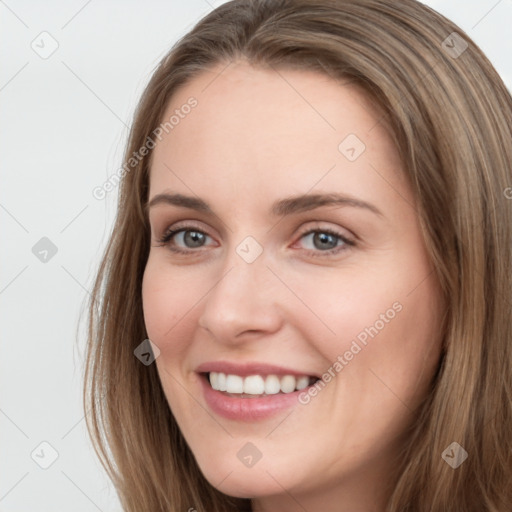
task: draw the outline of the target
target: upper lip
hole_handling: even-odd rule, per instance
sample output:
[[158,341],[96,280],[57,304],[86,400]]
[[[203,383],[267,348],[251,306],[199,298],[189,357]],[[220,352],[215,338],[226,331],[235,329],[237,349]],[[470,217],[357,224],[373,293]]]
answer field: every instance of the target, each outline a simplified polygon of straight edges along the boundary
[[280,366],[259,362],[238,363],[226,361],[212,361],[203,363],[197,367],[195,371],[198,373],[202,373],[217,372],[236,375],[244,377],[251,375],[290,375],[298,377],[299,376],[312,376],[318,378],[320,377],[313,372],[296,370]]

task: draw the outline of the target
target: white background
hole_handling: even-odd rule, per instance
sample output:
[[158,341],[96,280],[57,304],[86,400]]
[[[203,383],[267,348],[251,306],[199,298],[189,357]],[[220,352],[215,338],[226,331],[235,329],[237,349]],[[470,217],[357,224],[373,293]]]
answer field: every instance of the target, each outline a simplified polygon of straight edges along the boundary
[[[146,2],[112,0],[32,1],[0,0],[0,69],[1,149],[0,221],[2,232],[0,276],[0,305],[2,354],[0,360],[0,512],[54,511],[120,511],[116,494],[93,452],[86,433],[81,398],[84,328],[76,325],[112,223],[115,206],[115,191],[102,201],[94,198],[91,192],[119,168],[131,117],[138,99],[154,68],[170,46],[207,12],[224,2],[157,0]],[[434,0],[425,2],[457,23],[485,52],[512,90],[512,0]],[[59,45],[55,53],[43,60],[30,46],[43,30],[49,32]],[[44,264],[32,253],[32,248],[42,237],[50,238],[58,252]],[[50,448],[37,448],[45,440],[55,449],[59,456],[47,470],[39,467],[30,455],[36,447],[41,463],[50,456]]]

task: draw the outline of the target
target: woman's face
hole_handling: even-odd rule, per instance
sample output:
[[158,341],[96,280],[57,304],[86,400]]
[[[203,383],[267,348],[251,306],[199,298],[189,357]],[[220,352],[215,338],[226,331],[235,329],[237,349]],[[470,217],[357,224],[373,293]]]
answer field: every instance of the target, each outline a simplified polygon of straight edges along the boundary
[[[143,281],[144,316],[149,338],[161,351],[155,362],[170,408],[207,481],[228,495],[254,498],[258,510],[295,510],[296,503],[309,510],[329,510],[328,502],[345,503],[350,511],[370,510],[383,500],[385,479],[400,461],[398,454],[406,428],[417,418],[419,401],[425,397],[440,357],[441,293],[421,237],[414,199],[392,140],[379,122],[381,115],[358,88],[309,71],[263,71],[240,61],[203,73],[176,93],[166,111],[163,122],[175,116],[154,148],[150,173],[149,208],[152,243]],[[160,242],[172,228],[177,233]],[[206,373],[222,374],[212,377],[214,390]]]

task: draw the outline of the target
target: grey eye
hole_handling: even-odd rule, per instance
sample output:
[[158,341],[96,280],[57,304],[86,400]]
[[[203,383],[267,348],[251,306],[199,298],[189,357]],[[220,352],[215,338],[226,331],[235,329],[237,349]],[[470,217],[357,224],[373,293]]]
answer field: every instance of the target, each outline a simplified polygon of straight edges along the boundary
[[305,239],[309,239],[309,247],[306,249],[325,250],[329,250],[337,247],[340,241],[343,241],[341,236],[327,231],[317,230],[306,234],[301,238]]
[[175,237],[182,237],[184,245],[189,248],[194,248],[201,247],[204,243],[207,236],[206,234],[199,231],[191,230],[181,230],[175,234]]

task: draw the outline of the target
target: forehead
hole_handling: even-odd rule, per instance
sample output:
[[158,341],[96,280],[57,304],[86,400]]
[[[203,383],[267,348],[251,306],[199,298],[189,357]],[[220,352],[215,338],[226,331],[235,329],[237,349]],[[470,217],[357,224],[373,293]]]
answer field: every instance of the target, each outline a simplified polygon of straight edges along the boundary
[[[174,116],[174,124],[156,145],[152,159],[150,195],[172,187],[187,193],[234,194],[241,191],[264,190],[269,194],[282,196],[284,192],[306,192],[317,184],[327,187],[345,187],[355,194],[378,187],[374,168],[393,174],[392,180],[400,180],[400,162],[391,137],[380,122],[383,113],[359,87],[347,81],[336,81],[325,75],[311,71],[259,69],[243,62],[218,65],[200,74],[176,92],[166,109],[162,123]],[[193,108],[184,108],[192,97],[198,102]]]

